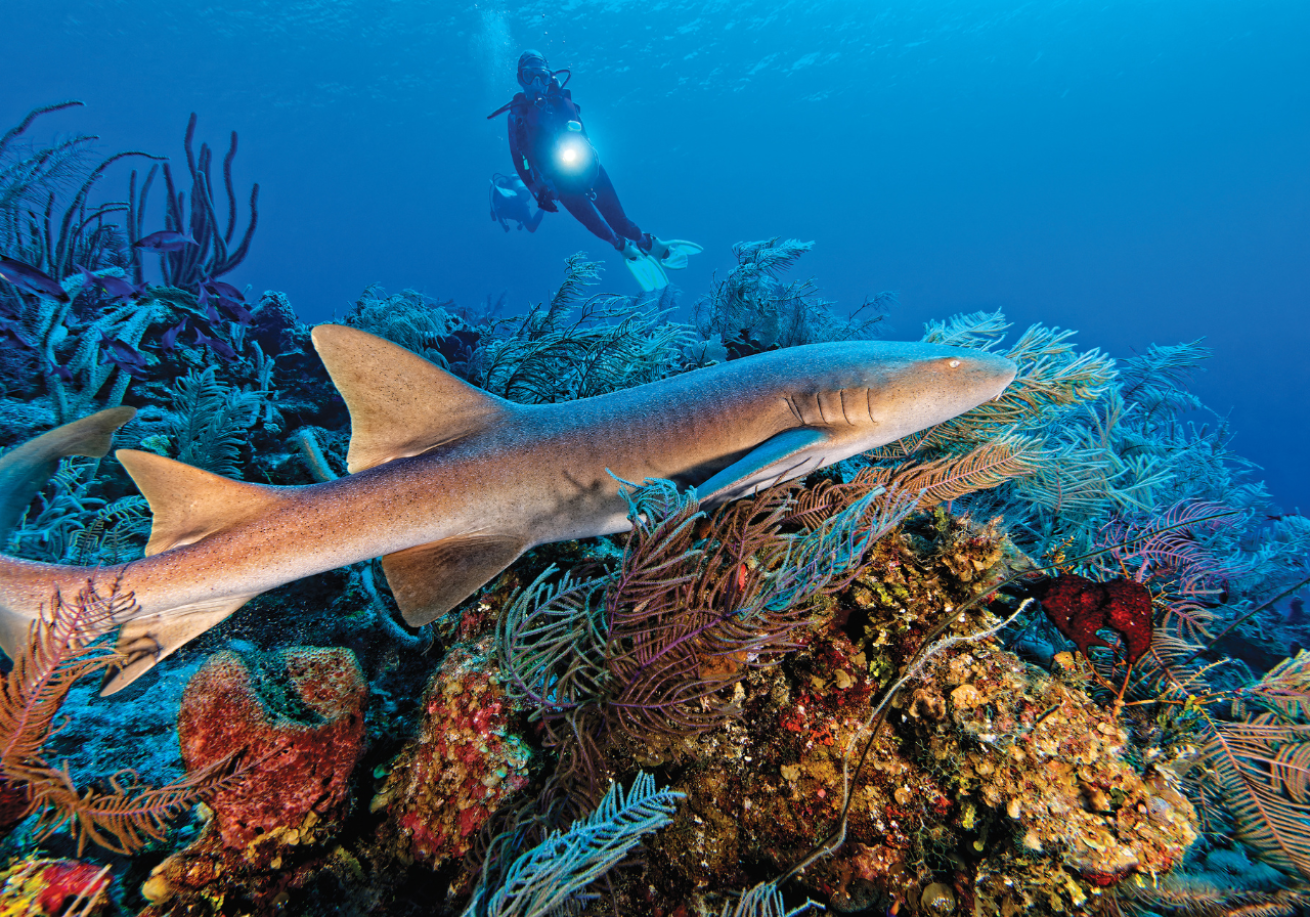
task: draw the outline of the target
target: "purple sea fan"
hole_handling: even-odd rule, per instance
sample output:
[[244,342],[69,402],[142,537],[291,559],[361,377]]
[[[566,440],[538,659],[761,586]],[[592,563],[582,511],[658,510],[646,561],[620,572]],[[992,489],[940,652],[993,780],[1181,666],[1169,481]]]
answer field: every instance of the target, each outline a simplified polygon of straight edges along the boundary
[[1213,542],[1216,534],[1227,533],[1234,537],[1240,530],[1241,517],[1235,510],[1220,504],[1198,501],[1180,501],[1162,513],[1139,516],[1133,519],[1113,521],[1102,528],[1100,543],[1110,547],[1106,558],[1111,562],[1106,572],[1131,571],[1136,581],[1163,580],[1171,593],[1181,596],[1200,596],[1216,590],[1211,588],[1214,583],[1239,575],[1245,570],[1236,553],[1228,552],[1222,555]]
[[784,485],[728,506],[709,518],[700,510],[695,492],[679,494],[672,482],[656,481],[628,492],[632,529],[619,570],[607,576],[551,583],[551,569],[511,600],[498,628],[498,641],[511,692],[536,707],[551,734],[560,738],[577,732],[581,711],[591,710],[594,723],[619,728],[638,740],[655,735],[685,736],[711,729],[738,714],[731,690],[751,668],[773,665],[798,644],[794,633],[806,624],[814,598],[859,564],[868,548],[913,509],[919,494],[890,493],[877,486],[855,494],[807,532],[784,532],[799,484]]

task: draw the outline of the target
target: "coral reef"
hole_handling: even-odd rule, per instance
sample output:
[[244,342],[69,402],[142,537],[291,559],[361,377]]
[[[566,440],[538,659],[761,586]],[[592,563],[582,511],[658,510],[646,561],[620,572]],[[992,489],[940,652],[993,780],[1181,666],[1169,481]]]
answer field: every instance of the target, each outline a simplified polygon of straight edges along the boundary
[[367,686],[351,652],[340,649],[291,648],[253,665],[228,650],[212,656],[188,683],[177,725],[187,768],[203,770],[236,754],[244,755],[260,776],[212,794],[208,807],[212,814],[198,840],[155,867],[142,892],[152,903],[149,914],[183,913],[205,901],[217,907],[230,897],[239,897],[264,910],[312,877],[333,854],[325,846],[340,828],[350,800],[350,778],[362,755]]
[[527,772],[533,755],[525,742],[510,730],[511,708],[495,664],[488,658],[489,638],[478,643],[453,647],[423,693],[423,719],[417,736],[391,765],[384,784],[371,803],[371,809],[387,811],[382,842],[404,860],[419,860],[434,868],[469,853],[492,812],[528,783]]
[[[1046,913],[1110,908],[1103,891],[1133,875],[1157,876],[1175,867],[1196,835],[1195,814],[1164,762],[1139,771],[1125,731],[1081,688],[1086,675],[1075,667],[1049,674],[1027,665],[992,641],[962,645],[934,656],[903,691],[861,769],[854,764],[879,694],[932,624],[971,595],[984,593],[1019,558],[998,532],[946,517],[934,527],[919,523],[880,540],[862,573],[831,602],[798,651],[778,669],[754,673],[742,684],[742,716],[714,732],[647,752],[676,771],[672,787],[689,797],[670,828],[651,845],[655,900],[635,884],[623,886],[633,908],[672,909],[679,898],[747,884],[758,871],[782,873],[805,856],[845,814],[844,845],[804,870],[797,880],[841,912],[859,911],[880,903],[904,913],[1015,913],[1032,907]],[[965,632],[985,622],[988,614],[974,610],[959,627]]]
[[695,326],[705,340],[717,338],[725,345],[728,359],[774,349],[824,341],[869,338],[876,336],[877,326],[896,305],[896,294],[886,291],[869,298],[844,321],[830,311],[834,303],[817,298],[812,281],[781,282],[778,274],[792,266],[815,243],[775,238],[732,246],[737,263],[731,273],[695,304]]

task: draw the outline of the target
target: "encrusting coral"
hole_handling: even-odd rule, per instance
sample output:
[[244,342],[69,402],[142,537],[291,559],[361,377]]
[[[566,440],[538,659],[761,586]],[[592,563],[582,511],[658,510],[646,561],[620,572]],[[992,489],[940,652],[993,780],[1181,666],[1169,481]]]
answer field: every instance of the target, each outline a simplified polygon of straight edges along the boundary
[[28,856],[10,865],[0,875],[0,917],[90,917],[104,913],[108,903],[109,869],[89,862]]
[[[857,579],[832,598],[798,650],[781,667],[753,672],[739,688],[740,717],[711,733],[645,750],[642,766],[658,761],[675,775],[671,788],[689,797],[671,826],[651,843],[647,871],[629,883],[619,873],[620,900],[634,912],[674,913],[677,903],[784,871],[802,858],[841,816],[848,778],[850,800],[843,845],[797,877],[807,890],[824,894],[837,911],[854,912],[882,903],[906,914],[1094,912],[1111,906],[1103,891],[1135,875],[1150,880],[1177,865],[1195,836],[1195,813],[1162,763],[1139,772],[1122,727],[1082,689],[1083,674],[1075,669],[1048,674],[1024,663],[992,640],[957,646],[932,658],[903,692],[858,773],[854,761],[866,735],[872,707],[930,627],[972,595],[985,594],[1006,572],[1025,563],[998,531],[940,514],[926,514],[879,542]],[[959,633],[980,629],[991,613],[973,610],[956,627]]]
[[370,805],[374,811],[386,810],[387,820],[381,830],[384,846],[391,847],[401,860],[419,860],[434,868],[468,853],[491,814],[516,792],[526,786],[531,752],[526,744],[508,729],[511,709],[495,666],[488,656],[489,638],[478,644],[464,644],[454,647],[429,683],[422,702],[423,718],[418,735],[391,766],[384,785]]

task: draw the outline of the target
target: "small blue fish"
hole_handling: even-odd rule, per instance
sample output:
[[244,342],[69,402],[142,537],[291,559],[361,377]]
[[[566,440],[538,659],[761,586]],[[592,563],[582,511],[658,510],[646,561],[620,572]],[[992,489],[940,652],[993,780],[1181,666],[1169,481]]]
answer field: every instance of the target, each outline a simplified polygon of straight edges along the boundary
[[47,362],[47,365],[51,372],[66,383],[70,383],[74,380],[71,371],[64,366],[59,364]]
[[225,359],[232,360],[237,359],[237,353],[226,343],[220,340],[208,336],[204,332],[197,328],[195,336],[195,342],[197,346],[208,346]]
[[211,323],[221,322],[221,317],[213,303],[216,299],[221,306],[223,300],[214,293],[207,284],[201,284],[197,300],[197,305]]
[[101,343],[105,346],[101,353],[102,362],[111,364],[132,375],[144,375],[147,370],[146,357],[130,345],[116,338],[103,338]]
[[116,300],[122,300],[140,296],[144,293],[144,285],[135,285],[120,277],[110,275],[99,277],[100,285],[109,296]]
[[160,345],[163,350],[168,353],[172,353],[176,346],[176,341],[179,335],[186,329],[187,324],[185,319],[169,329],[161,336]]
[[215,298],[226,299],[238,303],[245,303],[244,295],[236,288],[232,284],[217,280],[206,280],[203,284]]
[[[216,299],[220,308],[226,311],[235,322],[247,327],[253,320],[252,314],[245,308],[246,302],[242,293],[229,283],[215,280],[207,280],[201,283],[199,302],[203,308],[210,300]],[[207,311],[210,321],[219,322],[219,317]]]
[[179,232],[166,230],[162,230],[150,234],[133,243],[133,247],[147,251],[164,253],[179,251],[188,246],[199,245],[196,241],[190,237]]
[[225,298],[220,298],[220,304],[236,322],[244,326],[249,326],[253,320],[253,316],[241,303],[232,301]]
[[82,265],[76,264],[77,269],[82,273],[86,285],[92,285],[106,293],[112,300],[122,300],[142,295],[144,291],[144,285],[134,285],[120,277],[110,275],[102,276],[94,274]]
[[31,293],[52,298],[62,303],[70,302],[70,297],[58,282],[35,267],[4,256],[0,256],[0,276],[12,284]]

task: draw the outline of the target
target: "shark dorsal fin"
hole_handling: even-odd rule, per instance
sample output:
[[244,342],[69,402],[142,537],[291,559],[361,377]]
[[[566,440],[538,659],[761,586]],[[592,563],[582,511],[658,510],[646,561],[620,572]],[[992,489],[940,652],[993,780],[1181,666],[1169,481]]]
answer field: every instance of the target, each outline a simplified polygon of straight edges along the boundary
[[417,455],[486,428],[513,408],[512,404],[467,383],[399,345],[351,327],[330,324],[316,326],[312,333],[314,345],[349,409],[352,427],[347,467],[352,474],[399,458]]
[[151,508],[153,519],[151,534],[145,552],[147,556],[199,541],[209,535],[266,512],[278,499],[277,489],[268,486],[231,480],[175,460],[151,453],[125,449],[116,451],[116,456],[132,478]]
[[523,539],[510,536],[466,536],[451,538],[410,548],[384,556],[382,565],[393,594],[407,623],[416,627],[429,623],[456,606],[507,567],[527,548]]

